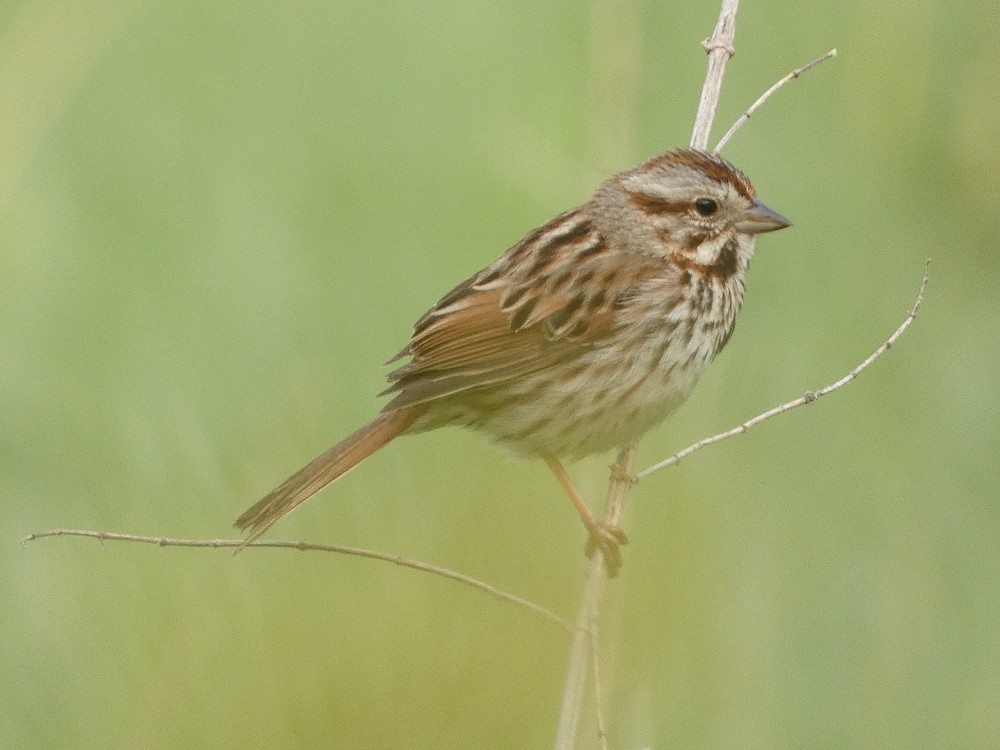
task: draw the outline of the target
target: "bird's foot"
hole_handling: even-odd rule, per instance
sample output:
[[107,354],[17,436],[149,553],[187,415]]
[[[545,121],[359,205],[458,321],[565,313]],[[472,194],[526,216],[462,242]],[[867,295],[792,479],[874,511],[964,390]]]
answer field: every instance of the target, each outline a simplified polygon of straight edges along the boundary
[[613,525],[601,522],[597,522],[589,528],[590,534],[585,547],[585,553],[588,558],[592,557],[596,551],[600,549],[608,578],[616,577],[623,563],[623,558],[620,546],[628,543],[628,538],[621,528]]

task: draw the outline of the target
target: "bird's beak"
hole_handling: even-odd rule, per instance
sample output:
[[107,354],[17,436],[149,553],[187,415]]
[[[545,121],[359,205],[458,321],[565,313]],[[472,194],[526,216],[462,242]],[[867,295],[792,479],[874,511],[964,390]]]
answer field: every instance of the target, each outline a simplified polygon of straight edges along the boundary
[[792,225],[790,221],[758,200],[755,200],[753,204],[744,212],[736,218],[734,225],[736,230],[741,233],[754,235],[773,231],[785,228]]

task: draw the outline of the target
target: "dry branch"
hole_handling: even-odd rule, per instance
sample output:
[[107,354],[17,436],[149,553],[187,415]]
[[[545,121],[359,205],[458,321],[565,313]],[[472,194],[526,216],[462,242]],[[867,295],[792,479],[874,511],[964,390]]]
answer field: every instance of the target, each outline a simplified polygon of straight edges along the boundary
[[727,431],[701,440],[663,460],[639,472],[634,478],[638,481],[662,469],[674,465],[697,450],[747,432],[751,428],[773,417],[798,407],[813,403],[818,399],[843,387],[855,379],[891,347],[914,321],[922,303],[929,280],[929,269],[930,259],[925,262],[925,271],[918,294],[910,311],[902,323],[876,350],[857,366],[837,381],[815,391],[810,391],[797,398],[768,410]]
[[702,46],[708,55],[708,67],[695,119],[690,146],[697,149],[706,150],[719,98],[727,64],[735,53],[734,46],[736,18],[739,6],[739,0],[723,0],[718,21],[711,37],[703,42]]
[[377,560],[423,572],[431,573],[474,588],[489,594],[500,600],[522,607],[572,633],[573,627],[562,618],[534,602],[502,590],[483,581],[447,568],[379,551],[342,545],[281,541],[256,540],[247,544],[244,539],[216,539],[208,540],[172,538],[100,531],[64,529],[57,529],[43,532],[32,533],[22,539],[22,544],[41,538],[63,536],[87,537],[102,541],[120,541],[149,544],[164,547],[227,548],[239,548],[245,546],[328,552]]
[[738,118],[714,148],[714,152],[720,152],[740,127],[775,93],[786,84],[800,76],[804,73],[822,63],[836,56],[838,50],[832,49],[827,53],[792,71],[773,85],[766,91]]

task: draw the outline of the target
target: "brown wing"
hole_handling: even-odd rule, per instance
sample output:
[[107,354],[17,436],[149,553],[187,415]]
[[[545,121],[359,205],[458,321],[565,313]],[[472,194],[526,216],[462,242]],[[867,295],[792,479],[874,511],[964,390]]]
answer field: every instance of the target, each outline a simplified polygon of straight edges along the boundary
[[388,377],[392,384],[384,393],[399,393],[385,408],[391,410],[435,399],[472,388],[493,384],[524,376],[542,369],[568,355],[571,350],[584,346],[585,342],[579,338],[573,341],[550,338],[541,323],[512,330],[509,314],[500,309],[500,294],[495,291],[479,292],[471,289],[464,308],[450,312],[432,321],[415,335],[407,350],[412,358],[410,362],[394,371]]
[[614,329],[616,309],[632,287],[663,268],[653,260],[609,251],[603,240],[576,211],[570,211],[532,233],[492,265],[454,289],[418,321],[410,343],[393,361],[409,355],[412,360],[388,375],[392,384],[384,393],[398,394],[384,409],[390,411],[472,389],[520,378],[567,360],[598,344]]

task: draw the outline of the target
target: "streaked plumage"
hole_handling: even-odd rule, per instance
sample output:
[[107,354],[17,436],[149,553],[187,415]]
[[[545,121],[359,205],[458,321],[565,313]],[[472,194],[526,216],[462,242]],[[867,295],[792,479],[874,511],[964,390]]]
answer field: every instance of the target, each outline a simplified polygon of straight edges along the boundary
[[[753,253],[755,234],[788,226],[788,221],[757,201],[753,186],[741,172],[713,154],[680,149],[660,155],[603,183],[589,201],[532,231],[489,266],[453,289],[417,322],[409,344],[390,362],[410,359],[389,374],[391,400],[376,419],[309,464],[243,514],[235,523],[254,539],[285,514],[398,435],[453,425],[471,426],[518,453],[552,461],[608,451],[634,441],[674,410],[685,398],[731,334],[743,298],[745,273]],[[592,533],[599,533],[592,515],[580,509]]]

